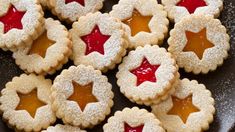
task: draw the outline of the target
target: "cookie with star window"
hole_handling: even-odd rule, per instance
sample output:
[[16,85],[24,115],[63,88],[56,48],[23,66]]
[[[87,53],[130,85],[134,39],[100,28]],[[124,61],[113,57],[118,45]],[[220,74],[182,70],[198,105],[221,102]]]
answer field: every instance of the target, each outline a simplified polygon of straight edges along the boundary
[[114,116],[110,117],[108,120],[108,121],[103,127],[104,132],[165,132],[165,131],[162,127],[162,125],[158,119],[151,113],[144,109],[139,109],[138,107],[135,107],[131,108],[126,108],[121,111],[119,111],[115,112]]
[[169,132],[175,132],[176,129],[179,132],[201,132],[206,130],[209,128],[209,124],[213,121],[213,115],[215,112],[215,103],[210,91],[206,89],[205,85],[201,84],[200,84],[195,80],[191,81],[187,79],[179,80],[177,84],[173,86],[177,90],[166,100],[161,102],[160,104],[152,106],[152,111],[156,116],[162,123],[163,127]]
[[103,7],[103,1],[105,0],[49,0],[49,9],[51,9],[53,14],[57,15],[61,20],[64,20],[68,22],[69,23],[77,21],[79,17],[83,16],[89,13],[93,13],[97,11]]
[[4,50],[8,50],[15,51],[19,48],[27,46],[33,39],[37,38],[40,33],[42,25],[44,24],[43,13],[42,9],[37,0],[0,0],[0,47]]
[[205,74],[211,71],[215,71],[218,66],[223,64],[224,59],[226,59],[228,55],[228,51],[230,48],[229,40],[230,40],[229,36],[226,31],[226,29],[221,23],[218,19],[214,19],[212,16],[198,15],[192,15],[183,19],[175,25],[174,29],[170,33],[170,37],[168,41],[169,46],[168,51],[174,55],[176,59],[178,66],[185,69],[186,72],[192,72],[195,74],[203,73]]
[[128,56],[124,57],[122,64],[119,65],[119,70],[116,76],[117,78],[117,83],[120,88],[120,91],[129,99],[133,102],[135,102],[139,104],[143,104],[147,105],[156,104],[165,99],[175,90],[171,87],[176,81],[179,78],[178,67],[172,55],[165,50],[164,48],[160,48],[156,45],[153,46],[147,45],[144,47],[137,47],[137,49],[129,52]]
[[57,117],[62,119],[63,123],[83,128],[90,128],[98,124],[105,119],[106,115],[107,115],[111,112],[111,108],[113,105],[113,99],[112,101],[114,95],[112,91],[112,85],[108,81],[107,77],[103,76],[99,70],[94,70],[94,68],[90,66],[79,65],[78,67],[72,66],[67,70],[63,70],[61,74],[57,76],[52,87],[52,98],[53,102],[52,107],[55,112]]
[[13,53],[13,59],[14,57],[16,63],[20,68],[28,73],[33,73],[46,75],[47,74],[52,74],[56,72],[56,70],[58,70],[62,68],[63,64],[67,63],[69,57],[72,53],[72,45],[69,34],[65,26],[64,26],[58,21],[51,18],[47,18],[45,21],[45,24],[42,28],[41,26],[42,30],[40,36],[30,44],[30,46],[18,49],[19,50]]
[[50,96],[51,92],[52,80],[46,79],[42,76],[37,76],[33,74],[27,75],[23,74],[19,77],[14,77],[11,82],[8,82],[5,87],[1,92],[0,101],[0,111],[2,115],[4,121],[6,121],[9,126],[17,131],[39,131],[45,129],[56,121],[56,116],[52,109]]
[[110,13],[110,15],[119,19],[123,22],[123,26],[128,34],[128,36],[130,43],[129,48],[135,48],[139,46],[143,46],[146,44],[158,45],[162,44],[162,43],[168,32],[168,26],[169,22],[167,18],[167,13],[163,10],[163,6],[159,4],[158,4],[157,0],[120,0],[118,4],[113,6],[112,10]]
[[108,13],[102,14],[99,12],[95,13],[90,13],[85,16],[81,17],[78,21],[74,23],[72,28],[70,32],[72,38],[73,46],[73,53],[72,58],[75,65],[83,64],[86,65],[90,65],[99,70],[105,72],[109,69],[113,69],[117,63],[120,63],[122,58],[126,53],[126,49],[128,46],[127,36],[124,30],[123,30],[121,22],[118,19],[111,17]]
[[182,18],[191,14],[195,14],[210,15],[214,16],[216,19],[219,15],[223,8],[223,1],[221,0],[162,0],[162,4],[164,5],[167,12],[168,12],[168,16],[171,21],[179,22]]

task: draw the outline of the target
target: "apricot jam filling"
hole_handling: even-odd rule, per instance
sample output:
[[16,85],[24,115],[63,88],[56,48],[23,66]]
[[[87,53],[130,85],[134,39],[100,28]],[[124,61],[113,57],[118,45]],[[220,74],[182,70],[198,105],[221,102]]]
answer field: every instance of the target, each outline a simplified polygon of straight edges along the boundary
[[126,24],[131,28],[131,35],[134,36],[138,33],[142,31],[147,32],[151,32],[148,25],[152,17],[153,16],[145,16],[141,15],[141,13],[137,10],[135,9],[132,14],[132,17],[129,18],[123,21]]
[[183,99],[180,99],[174,96],[172,96],[173,106],[169,112],[166,114],[173,115],[177,115],[181,118],[184,123],[186,123],[188,117],[191,113],[198,112],[199,110],[192,102],[192,95],[189,96]]
[[44,32],[41,36],[34,41],[29,52],[29,55],[36,54],[37,54],[44,58],[46,54],[47,49],[55,43],[54,41],[50,40],[47,36],[47,32]]
[[37,94],[37,90],[35,89],[30,92],[31,93],[25,94],[17,93],[20,99],[20,101],[17,107],[16,106],[16,110],[25,110],[34,118],[35,115],[38,108],[43,106],[46,105],[46,104],[39,100]]
[[93,83],[89,83],[89,84],[83,86],[74,81],[72,81],[72,83],[74,90],[73,94],[67,99],[69,100],[77,102],[77,103],[81,109],[83,111],[85,108],[87,104],[95,102],[99,102],[98,101],[94,95],[93,96],[92,91]]

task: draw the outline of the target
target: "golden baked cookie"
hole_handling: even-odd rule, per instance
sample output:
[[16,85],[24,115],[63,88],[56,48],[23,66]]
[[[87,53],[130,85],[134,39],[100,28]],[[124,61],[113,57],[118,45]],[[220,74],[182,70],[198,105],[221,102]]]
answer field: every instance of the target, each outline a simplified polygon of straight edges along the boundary
[[70,23],[73,22],[77,21],[79,17],[83,16],[89,13],[93,13],[97,11],[103,7],[103,1],[105,0],[49,0],[49,7],[52,11],[52,13],[56,15],[62,20],[64,20]]
[[34,39],[37,38],[40,33],[41,29],[42,26],[44,22],[42,9],[37,0],[0,0],[0,47],[4,50],[8,50],[15,51],[19,48],[26,46]]
[[73,24],[73,27],[70,32],[72,38],[73,46],[73,54],[72,58],[75,65],[83,64],[86,65],[90,65],[99,70],[105,72],[109,69],[113,69],[117,63],[121,63],[122,57],[126,54],[126,50],[128,43],[126,39],[127,37],[123,29],[122,30],[122,25],[120,21],[114,18],[107,14],[102,14],[99,12],[93,14],[91,13],[85,16],[81,17],[78,21]]
[[201,84],[198,84],[198,82],[194,80],[191,81],[187,79],[182,79],[184,80],[181,80],[175,85],[174,86],[176,90],[174,94],[173,94],[166,100],[157,105],[152,106],[152,111],[156,116],[162,123],[163,127],[169,132],[175,132],[177,129],[177,132],[200,132],[208,129],[209,128],[209,124],[213,121],[213,114],[215,113],[214,100],[211,96],[211,92],[210,91],[206,89],[205,85]]
[[230,48],[229,40],[229,36],[226,32],[226,29],[221,23],[218,19],[214,19],[210,16],[200,15],[192,15],[185,18],[175,25],[174,29],[170,33],[170,37],[168,41],[169,46],[168,51],[174,55],[176,60],[179,67],[184,68],[186,72],[192,72],[195,74],[203,73],[205,74],[211,71],[215,71],[218,66],[223,64],[224,59],[226,59],[228,55],[228,51]]
[[123,26],[128,34],[130,43],[129,48],[135,48],[139,46],[143,46],[146,44],[153,44],[151,45],[161,44],[163,41],[168,32],[168,26],[169,22],[167,18],[167,13],[163,10],[163,6],[157,3],[157,0],[120,0],[118,4],[113,6],[113,8],[111,12],[110,11],[110,15],[119,19],[124,23]]
[[137,49],[129,52],[128,56],[124,57],[122,64],[119,65],[119,70],[116,76],[117,78],[117,83],[120,88],[120,91],[129,99],[133,102],[140,104],[150,105],[155,103],[159,103],[159,101],[164,100],[168,95],[174,91],[171,86],[179,77],[178,71],[178,67],[174,59],[171,54],[167,52],[165,48],[160,48],[156,45],[153,46],[147,45],[144,47],[137,47]]
[[223,8],[223,0],[162,0],[162,4],[164,5],[167,12],[168,12],[168,16],[171,21],[179,22],[182,18],[191,14],[198,14],[207,15],[211,15],[217,18]]
[[54,112],[52,111],[50,95],[51,95],[51,89],[52,83],[50,79],[46,79],[42,76],[37,76],[33,74],[27,75],[23,74],[19,77],[14,77],[11,82],[7,83],[5,88],[1,91],[0,104],[0,110],[4,121],[6,121],[9,126],[17,131],[39,131],[46,128],[52,124],[56,121],[56,117]]
[[114,116],[110,117],[108,120],[108,121],[103,127],[104,132],[165,132],[165,130],[163,129],[161,124],[159,120],[151,113],[144,109],[140,109],[136,107],[132,107],[134,108],[126,108],[121,111],[119,111],[115,112]]
[[42,31],[41,35],[35,40],[32,42],[30,46],[23,48],[22,48],[12,54],[15,59],[16,64],[19,65],[20,68],[28,73],[44,74],[52,74],[57,70],[61,69],[63,65],[63,64],[67,63],[69,57],[72,53],[72,44],[67,29],[58,21],[51,18],[49,18],[45,20],[45,24]]
[[111,108],[113,105],[113,101],[112,99],[114,95],[111,89],[112,85],[108,81],[107,77],[103,76],[100,71],[94,69],[90,66],[87,67],[83,65],[76,66],[72,66],[67,70],[63,70],[61,74],[57,76],[52,87],[53,110],[56,111],[57,117],[62,119],[65,124],[69,124],[83,128],[92,127],[96,125],[105,119],[106,115],[107,115],[111,112]]

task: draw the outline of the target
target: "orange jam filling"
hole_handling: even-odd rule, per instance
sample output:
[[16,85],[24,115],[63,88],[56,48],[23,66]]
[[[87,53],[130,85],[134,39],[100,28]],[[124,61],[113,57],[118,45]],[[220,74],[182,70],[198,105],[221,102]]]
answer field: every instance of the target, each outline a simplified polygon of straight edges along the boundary
[[203,57],[204,52],[205,50],[214,46],[207,38],[206,32],[206,28],[203,29],[197,33],[192,32],[188,31],[186,31],[187,43],[183,50],[185,52],[191,51],[195,53],[198,57],[200,59],[204,58]]
[[18,93],[18,95],[20,99],[20,101],[17,107],[16,106],[16,110],[26,110],[31,116],[31,117],[35,118],[34,117],[38,108],[42,106],[46,105],[46,104],[39,100],[37,96],[37,91],[36,89],[27,94],[24,94]]
[[72,81],[73,86],[74,90],[73,94],[67,99],[73,101],[77,102],[80,107],[82,111],[84,110],[87,104],[95,102],[99,102],[98,101],[94,95],[92,94],[92,90],[93,84],[91,83],[88,84],[83,86],[74,81]]
[[55,43],[55,42],[49,39],[48,40],[47,33],[48,32],[44,32],[39,38],[34,41],[31,48],[29,52],[30,56],[32,54],[37,54],[44,58],[47,50],[48,48],[49,47]]
[[132,17],[125,20],[123,22],[128,25],[131,29],[131,35],[134,36],[138,33],[142,31],[147,32],[151,32],[148,26],[149,23],[152,17],[153,16],[144,16],[139,13],[138,10],[135,9],[133,12]]
[[173,106],[169,112],[168,113],[168,114],[173,115],[177,115],[181,118],[184,123],[186,123],[188,117],[191,113],[198,112],[199,110],[198,108],[193,105],[192,100],[192,95],[189,96],[184,99],[180,99],[176,97],[172,96]]

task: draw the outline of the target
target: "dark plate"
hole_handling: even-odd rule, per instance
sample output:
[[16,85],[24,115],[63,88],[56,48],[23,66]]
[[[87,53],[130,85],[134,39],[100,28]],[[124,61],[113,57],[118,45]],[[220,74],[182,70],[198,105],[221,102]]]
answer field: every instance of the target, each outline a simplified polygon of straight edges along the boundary
[[[186,77],[190,79],[196,79],[201,83],[205,84],[212,93],[216,103],[216,114],[214,117],[214,122],[210,126],[209,132],[226,132],[228,131],[235,132],[235,71],[234,69],[235,65],[235,19],[234,21],[235,15],[235,0],[224,0],[224,9],[221,15],[220,19],[227,29],[231,37],[230,45],[231,43],[231,48],[228,59],[224,63],[221,67],[218,68],[215,72],[211,72],[206,75],[194,75],[190,73],[186,73],[181,69],[180,71],[182,79]],[[0,89],[4,88],[6,83],[11,80],[14,76],[19,76],[22,72],[14,62],[12,58],[12,52],[5,52],[0,49]],[[112,109],[112,113],[109,116],[113,115],[116,110],[121,110],[125,107],[130,107],[137,106],[136,104],[132,103],[120,93],[119,88],[116,83],[116,79],[115,75],[117,71],[117,68],[105,74],[109,77],[109,81],[113,86],[113,91],[115,94],[114,101],[114,105]],[[106,0],[104,4],[104,8],[100,11],[107,12],[111,10],[113,4],[117,4],[118,0]],[[5,123],[0,119],[0,132],[9,132],[14,130],[9,129]],[[107,117],[105,121],[101,124],[88,131],[93,132],[101,132],[103,124],[106,123]],[[59,74],[62,71],[58,71],[55,75],[46,77],[53,80],[55,76]],[[70,62],[63,67],[67,68],[74,63]],[[140,106],[138,107],[142,108],[146,108],[150,111],[150,107]],[[48,11],[45,16],[52,16]],[[67,25],[68,29],[72,25]],[[167,46],[166,42],[163,47]]]

